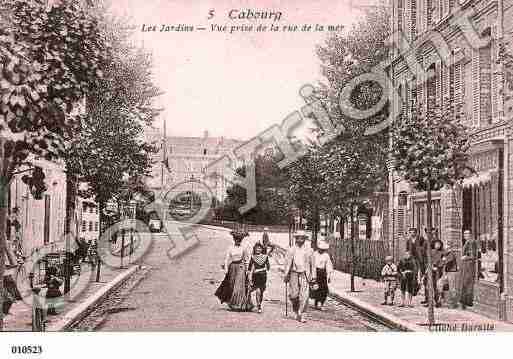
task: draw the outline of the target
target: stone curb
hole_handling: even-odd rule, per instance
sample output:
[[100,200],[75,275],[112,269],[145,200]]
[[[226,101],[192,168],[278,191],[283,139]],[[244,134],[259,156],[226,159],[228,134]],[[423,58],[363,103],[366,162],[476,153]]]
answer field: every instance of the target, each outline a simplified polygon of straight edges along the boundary
[[69,330],[73,324],[82,319],[88,314],[93,307],[104,299],[108,295],[116,289],[122,284],[139,269],[139,265],[134,265],[114,278],[114,279],[101,288],[96,292],[75,308],[68,312],[60,319],[55,323],[47,327],[47,332],[56,332]]
[[386,312],[377,307],[359,299],[352,297],[346,293],[339,291],[330,291],[329,295],[339,300],[347,305],[356,309],[359,311],[364,313],[370,317],[375,319],[392,328],[400,331],[409,332],[428,332],[428,330],[420,326],[408,322]]

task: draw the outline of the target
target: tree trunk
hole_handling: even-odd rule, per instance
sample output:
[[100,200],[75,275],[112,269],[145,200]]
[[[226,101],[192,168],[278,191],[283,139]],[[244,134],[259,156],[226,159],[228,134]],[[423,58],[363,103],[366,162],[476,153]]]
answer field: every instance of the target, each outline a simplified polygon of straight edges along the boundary
[[102,200],[98,203],[99,209],[99,234],[98,239],[96,244],[98,258],[97,259],[96,278],[96,282],[100,282],[101,276],[101,267],[102,263],[100,252],[100,245],[105,246],[109,245],[106,243],[100,242],[104,240],[103,236],[105,229],[106,226],[104,222],[105,220],[104,210],[105,208],[105,204]]
[[320,224],[320,213],[319,209],[315,208],[315,210],[313,214],[312,236],[312,241],[311,243],[313,250],[317,250],[317,240]]
[[351,258],[351,271],[350,284],[350,288],[351,292],[355,292],[355,270],[356,266],[355,259],[355,250],[354,246],[355,228],[355,223],[354,216],[353,205],[351,205],[351,212],[350,216],[351,224],[351,236],[350,240]]
[[435,321],[434,314],[434,285],[437,285],[433,281],[433,273],[431,252],[432,234],[432,203],[431,182],[428,178],[427,185],[427,267],[426,271],[428,290],[428,324],[433,325]]
[[7,214],[7,207],[6,198],[9,182],[7,176],[5,176],[5,170],[7,166],[7,162],[4,151],[5,139],[0,135],[0,164],[3,168],[0,168],[0,331],[3,331],[3,305],[4,297],[3,293],[4,289],[5,257],[6,251],[6,236]]
[[344,216],[340,216],[339,229],[340,237],[342,241],[344,239],[345,225],[345,218]]
[[[77,182],[75,176],[70,173],[66,173],[66,212],[65,227],[66,249],[68,250],[71,246],[72,243],[70,243],[72,234],[76,235],[78,234],[73,232],[72,226],[76,225],[75,220],[76,203],[77,189]],[[66,270],[65,276],[64,291],[65,294],[69,293],[71,285],[70,281],[71,277],[71,273],[69,273],[70,267],[70,263],[66,263],[67,265],[65,266]],[[78,239],[75,236],[73,239],[74,240]]]

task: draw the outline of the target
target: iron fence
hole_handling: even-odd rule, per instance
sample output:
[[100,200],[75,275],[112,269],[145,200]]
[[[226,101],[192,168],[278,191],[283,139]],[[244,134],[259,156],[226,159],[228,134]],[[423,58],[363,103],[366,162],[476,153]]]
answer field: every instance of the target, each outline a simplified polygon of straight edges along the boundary
[[384,241],[360,240],[361,239],[354,240],[354,257],[351,251],[351,239],[331,239],[329,252],[334,264],[335,269],[347,273],[351,273],[354,264],[355,275],[367,279],[379,280],[382,268],[385,263],[385,257],[391,253],[388,243]]

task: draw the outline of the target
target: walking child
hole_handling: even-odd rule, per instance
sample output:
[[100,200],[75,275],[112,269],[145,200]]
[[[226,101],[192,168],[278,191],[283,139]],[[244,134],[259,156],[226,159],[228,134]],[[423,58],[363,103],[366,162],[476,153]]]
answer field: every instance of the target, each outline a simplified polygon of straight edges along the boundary
[[384,292],[384,301],[382,305],[388,305],[388,296],[391,300],[389,305],[394,305],[395,292],[397,288],[397,277],[398,273],[397,266],[393,262],[392,256],[387,256],[385,259],[386,262],[381,271],[381,276],[383,280],[385,285]]
[[253,249],[253,254],[250,260],[249,266],[248,268],[250,281],[251,291],[256,291],[256,299],[257,309],[258,313],[262,313],[262,309],[263,295],[266,289],[267,275],[267,271],[270,270],[270,266],[269,259],[268,255],[264,254],[264,249],[261,243],[257,242]]

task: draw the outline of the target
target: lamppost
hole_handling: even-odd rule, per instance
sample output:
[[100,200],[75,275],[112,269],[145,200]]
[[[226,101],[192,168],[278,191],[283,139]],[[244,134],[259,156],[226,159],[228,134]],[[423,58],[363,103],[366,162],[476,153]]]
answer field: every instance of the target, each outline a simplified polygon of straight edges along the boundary
[[194,189],[194,174],[191,174],[191,188],[190,205],[190,212],[192,215],[193,211],[193,207]]

